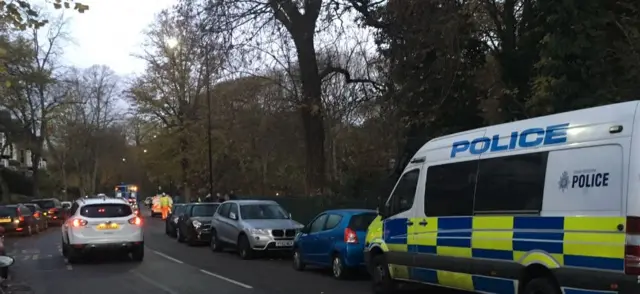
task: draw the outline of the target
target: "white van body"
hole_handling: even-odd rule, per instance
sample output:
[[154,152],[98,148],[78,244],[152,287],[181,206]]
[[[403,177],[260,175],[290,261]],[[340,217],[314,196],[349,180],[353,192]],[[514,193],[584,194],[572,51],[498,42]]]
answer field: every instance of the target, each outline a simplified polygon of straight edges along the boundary
[[[407,166],[377,219],[369,227],[365,249],[365,257],[374,275],[384,275],[386,267],[391,280],[416,282],[485,293],[640,293],[640,118],[640,101],[631,101],[479,128],[433,139],[420,148]],[[375,293],[386,293],[390,282],[374,285]],[[374,277],[373,281],[385,281],[384,277]]]

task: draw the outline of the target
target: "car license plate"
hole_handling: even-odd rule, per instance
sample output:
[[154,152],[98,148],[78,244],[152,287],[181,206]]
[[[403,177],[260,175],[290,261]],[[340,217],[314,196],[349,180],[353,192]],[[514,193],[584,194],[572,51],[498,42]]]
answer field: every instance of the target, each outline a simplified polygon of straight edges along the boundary
[[293,246],[293,241],[276,241],[275,243],[276,247],[289,247]]
[[118,224],[112,223],[110,224],[99,224],[96,228],[99,230],[112,230],[117,229],[119,228]]
[[11,219],[9,218],[2,218],[4,219],[0,219],[0,223],[7,223],[11,222]]

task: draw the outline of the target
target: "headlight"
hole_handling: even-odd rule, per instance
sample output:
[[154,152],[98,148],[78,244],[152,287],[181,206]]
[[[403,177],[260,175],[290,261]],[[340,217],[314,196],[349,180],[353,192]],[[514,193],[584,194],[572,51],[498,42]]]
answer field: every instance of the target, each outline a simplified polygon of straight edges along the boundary
[[193,222],[192,220],[192,225],[193,223],[194,228],[198,229],[201,225],[202,227],[202,223],[196,220],[194,220]]
[[268,229],[250,229],[251,234],[254,235],[269,235],[270,233]]

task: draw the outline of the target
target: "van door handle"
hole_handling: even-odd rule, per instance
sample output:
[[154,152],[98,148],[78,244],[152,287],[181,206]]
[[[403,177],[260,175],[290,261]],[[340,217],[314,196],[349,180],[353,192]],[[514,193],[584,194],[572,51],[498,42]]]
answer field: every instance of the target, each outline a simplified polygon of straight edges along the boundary
[[424,220],[418,223],[420,224],[418,225],[425,226],[429,223],[428,222]]
[[407,221],[406,224],[410,226],[412,226],[414,223],[411,221]]

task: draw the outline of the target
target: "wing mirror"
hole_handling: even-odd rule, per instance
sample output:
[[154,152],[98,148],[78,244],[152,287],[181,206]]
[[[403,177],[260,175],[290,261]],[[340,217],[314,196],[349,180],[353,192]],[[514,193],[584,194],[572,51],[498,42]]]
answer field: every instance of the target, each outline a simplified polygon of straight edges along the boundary
[[14,258],[13,258],[9,256],[0,256],[0,268],[7,267],[11,266],[14,262],[15,261]]
[[236,214],[231,212],[229,215],[229,218],[233,220],[237,220],[237,218]]

